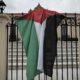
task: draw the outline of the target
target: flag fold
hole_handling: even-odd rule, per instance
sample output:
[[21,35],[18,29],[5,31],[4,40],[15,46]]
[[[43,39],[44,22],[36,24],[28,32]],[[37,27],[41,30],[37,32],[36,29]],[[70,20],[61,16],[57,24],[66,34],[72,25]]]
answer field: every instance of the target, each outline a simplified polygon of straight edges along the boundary
[[[55,11],[51,11],[43,8],[44,9],[41,9],[35,10],[29,13],[18,18],[17,17],[16,23],[17,25],[22,38],[23,44],[26,52],[27,60],[27,72],[26,70],[27,74],[27,80],[34,80],[34,78],[38,73],[43,72],[47,75],[50,76],[52,76],[53,62],[54,64],[55,57],[57,53],[57,46],[56,48],[57,44],[57,27],[63,18],[62,16],[61,18],[61,14]],[[55,18],[55,16],[57,16],[58,14],[59,16]],[[55,20],[57,19],[57,21],[55,24]],[[50,57],[52,59],[49,59]],[[49,54],[49,58],[48,57]]]

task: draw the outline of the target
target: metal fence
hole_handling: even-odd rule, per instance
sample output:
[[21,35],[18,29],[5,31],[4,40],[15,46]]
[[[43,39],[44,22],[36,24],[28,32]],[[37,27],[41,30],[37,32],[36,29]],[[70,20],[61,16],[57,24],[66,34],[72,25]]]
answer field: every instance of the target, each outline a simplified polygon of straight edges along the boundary
[[[47,76],[43,73],[39,75],[36,76],[35,80],[80,80],[80,78],[79,74],[80,76],[79,57],[80,59],[79,54],[80,56],[79,51],[79,42],[80,30],[80,26],[79,19],[78,19],[80,16],[79,14],[69,14],[71,15],[65,14],[66,18],[66,19],[62,21],[61,25],[59,26],[60,28],[59,27],[60,37],[58,38],[57,49],[57,54],[58,54],[55,61],[53,71],[53,76],[51,78]],[[24,46],[23,48],[23,43],[21,39],[19,34],[18,29],[14,23],[13,24],[13,19],[12,17],[11,26],[7,25],[7,69],[6,80],[27,80],[26,77],[27,77],[26,74],[26,66],[27,64],[26,65],[27,59],[25,53]],[[12,37],[9,36],[13,36],[15,35],[15,41],[14,39],[13,41],[14,37],[10,38]],[[14,33],[13,29],[14,31],[13,27],[15,27],[15,33]],[[9,39],[11,38],[11,40]]]

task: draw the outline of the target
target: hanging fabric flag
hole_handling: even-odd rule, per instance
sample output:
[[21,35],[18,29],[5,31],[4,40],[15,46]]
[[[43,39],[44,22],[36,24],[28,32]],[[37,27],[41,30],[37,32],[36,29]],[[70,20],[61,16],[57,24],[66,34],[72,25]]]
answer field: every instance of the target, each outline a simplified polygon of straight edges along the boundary
[[38,8],[35,10],[21,17],[16,20],[16,24],[18,25],[18,28],[22,38],[24,47],[26,52],[27,60],[27,68],[26,66],[27,70],[27,80],[34,80],[34,77],[39,73],[44,71],[43,64],[43,49],[44,35],[45,35],[44,33],[46,26],[46,20],[49,16],[53,16],[57,14],[60,14],[54,11],[50,11],[41,7],[42,6],[38,5]]
[[44,52],[43,58],[44,60],[44,65],[43,63],[44,67],[44,73],[49,76],[52,77],[53,69],[53,67],[56,55],[57,55],[57,28],[60,23],[64,17],[65,16],[61,15],[57,14],[58,15],[51,16],[47,18],[46,23],[45,33],[43,34],[45,34],[44,39],[44,50],[43,48]]

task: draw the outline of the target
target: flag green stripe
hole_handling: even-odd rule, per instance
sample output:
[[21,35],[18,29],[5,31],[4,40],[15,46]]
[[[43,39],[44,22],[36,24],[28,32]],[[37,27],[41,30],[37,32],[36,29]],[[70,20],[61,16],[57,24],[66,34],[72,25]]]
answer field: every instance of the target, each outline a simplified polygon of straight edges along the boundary
[[19,31],[21,35],[23,42],[26,52],[27,56],[27,80],[34,80],[34,78],[37,73],[37,69],[38,55],[38,48],[39,48],[37,35],[34,23],[33,21],[25,20],[18,20],[16,23],[18,26]]
[[[27,67],[31,68],[28,70],[27,71],[28,74],[27,74],[30,79],[27,80],[32,80],[37,73],[37,68],[38,54],[38,40],[35,28],[34,24],[32,27],[31,36],[30,40],[28,54],[29,52],[28,57],[29,55],[27,62],[28,63]],[[33,77],[30,76],[33,75]],[[36,45],[36,43],[37,43],[37,44]],[[31,62],[31,63],[30,64],[30,62]],[[33,62],[34,62],[34,63],[33,64]]]
[[18,26],[19,31],[22,38],[24,47],[26,52],[26,55],[29,53],[27,52],[30,40],[31,28],[33,27],[31,26],[33,23],[33,21],[23,20],[17,20],[16,23]]

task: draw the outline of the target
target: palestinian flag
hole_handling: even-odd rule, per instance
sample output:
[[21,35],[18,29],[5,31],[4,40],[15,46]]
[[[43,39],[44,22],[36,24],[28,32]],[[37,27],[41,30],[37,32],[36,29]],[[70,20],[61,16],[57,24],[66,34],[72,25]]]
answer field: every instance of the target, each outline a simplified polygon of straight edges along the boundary
[[[59,13],[54,11],[50,11],[46,9],[37,9],[39,10],[35,10],[17,19],[16,23],[18,26],[18,28],[22,38],[24,47],[26,52],[27,60],[27,68],[26,66],[27,70],[27,80],[33,80],[36,75],[41,72],[47,72],[46,74],[49,75],[47,74],[48,72],[46,71],[47,67],[44,66],[43,63],[46,64],[45,61],[46,61],[48,62],[45,57],[46,57],[45,52],[47,51],[44,51],[48,48],[45,47],[47,43],[47,42],[44,41],[49,38],[44,36],[46,35],[47,37],[46,31],[47,27],[46,23],[48,18],[51,16],[55,16],[60,15]],[[53,27],[56,27],[54,24]],[[62,20],[61,18],[60,21]],[[50,27],[49,25],[48,28]],[[46,69],[44,69],[45,67]]]

